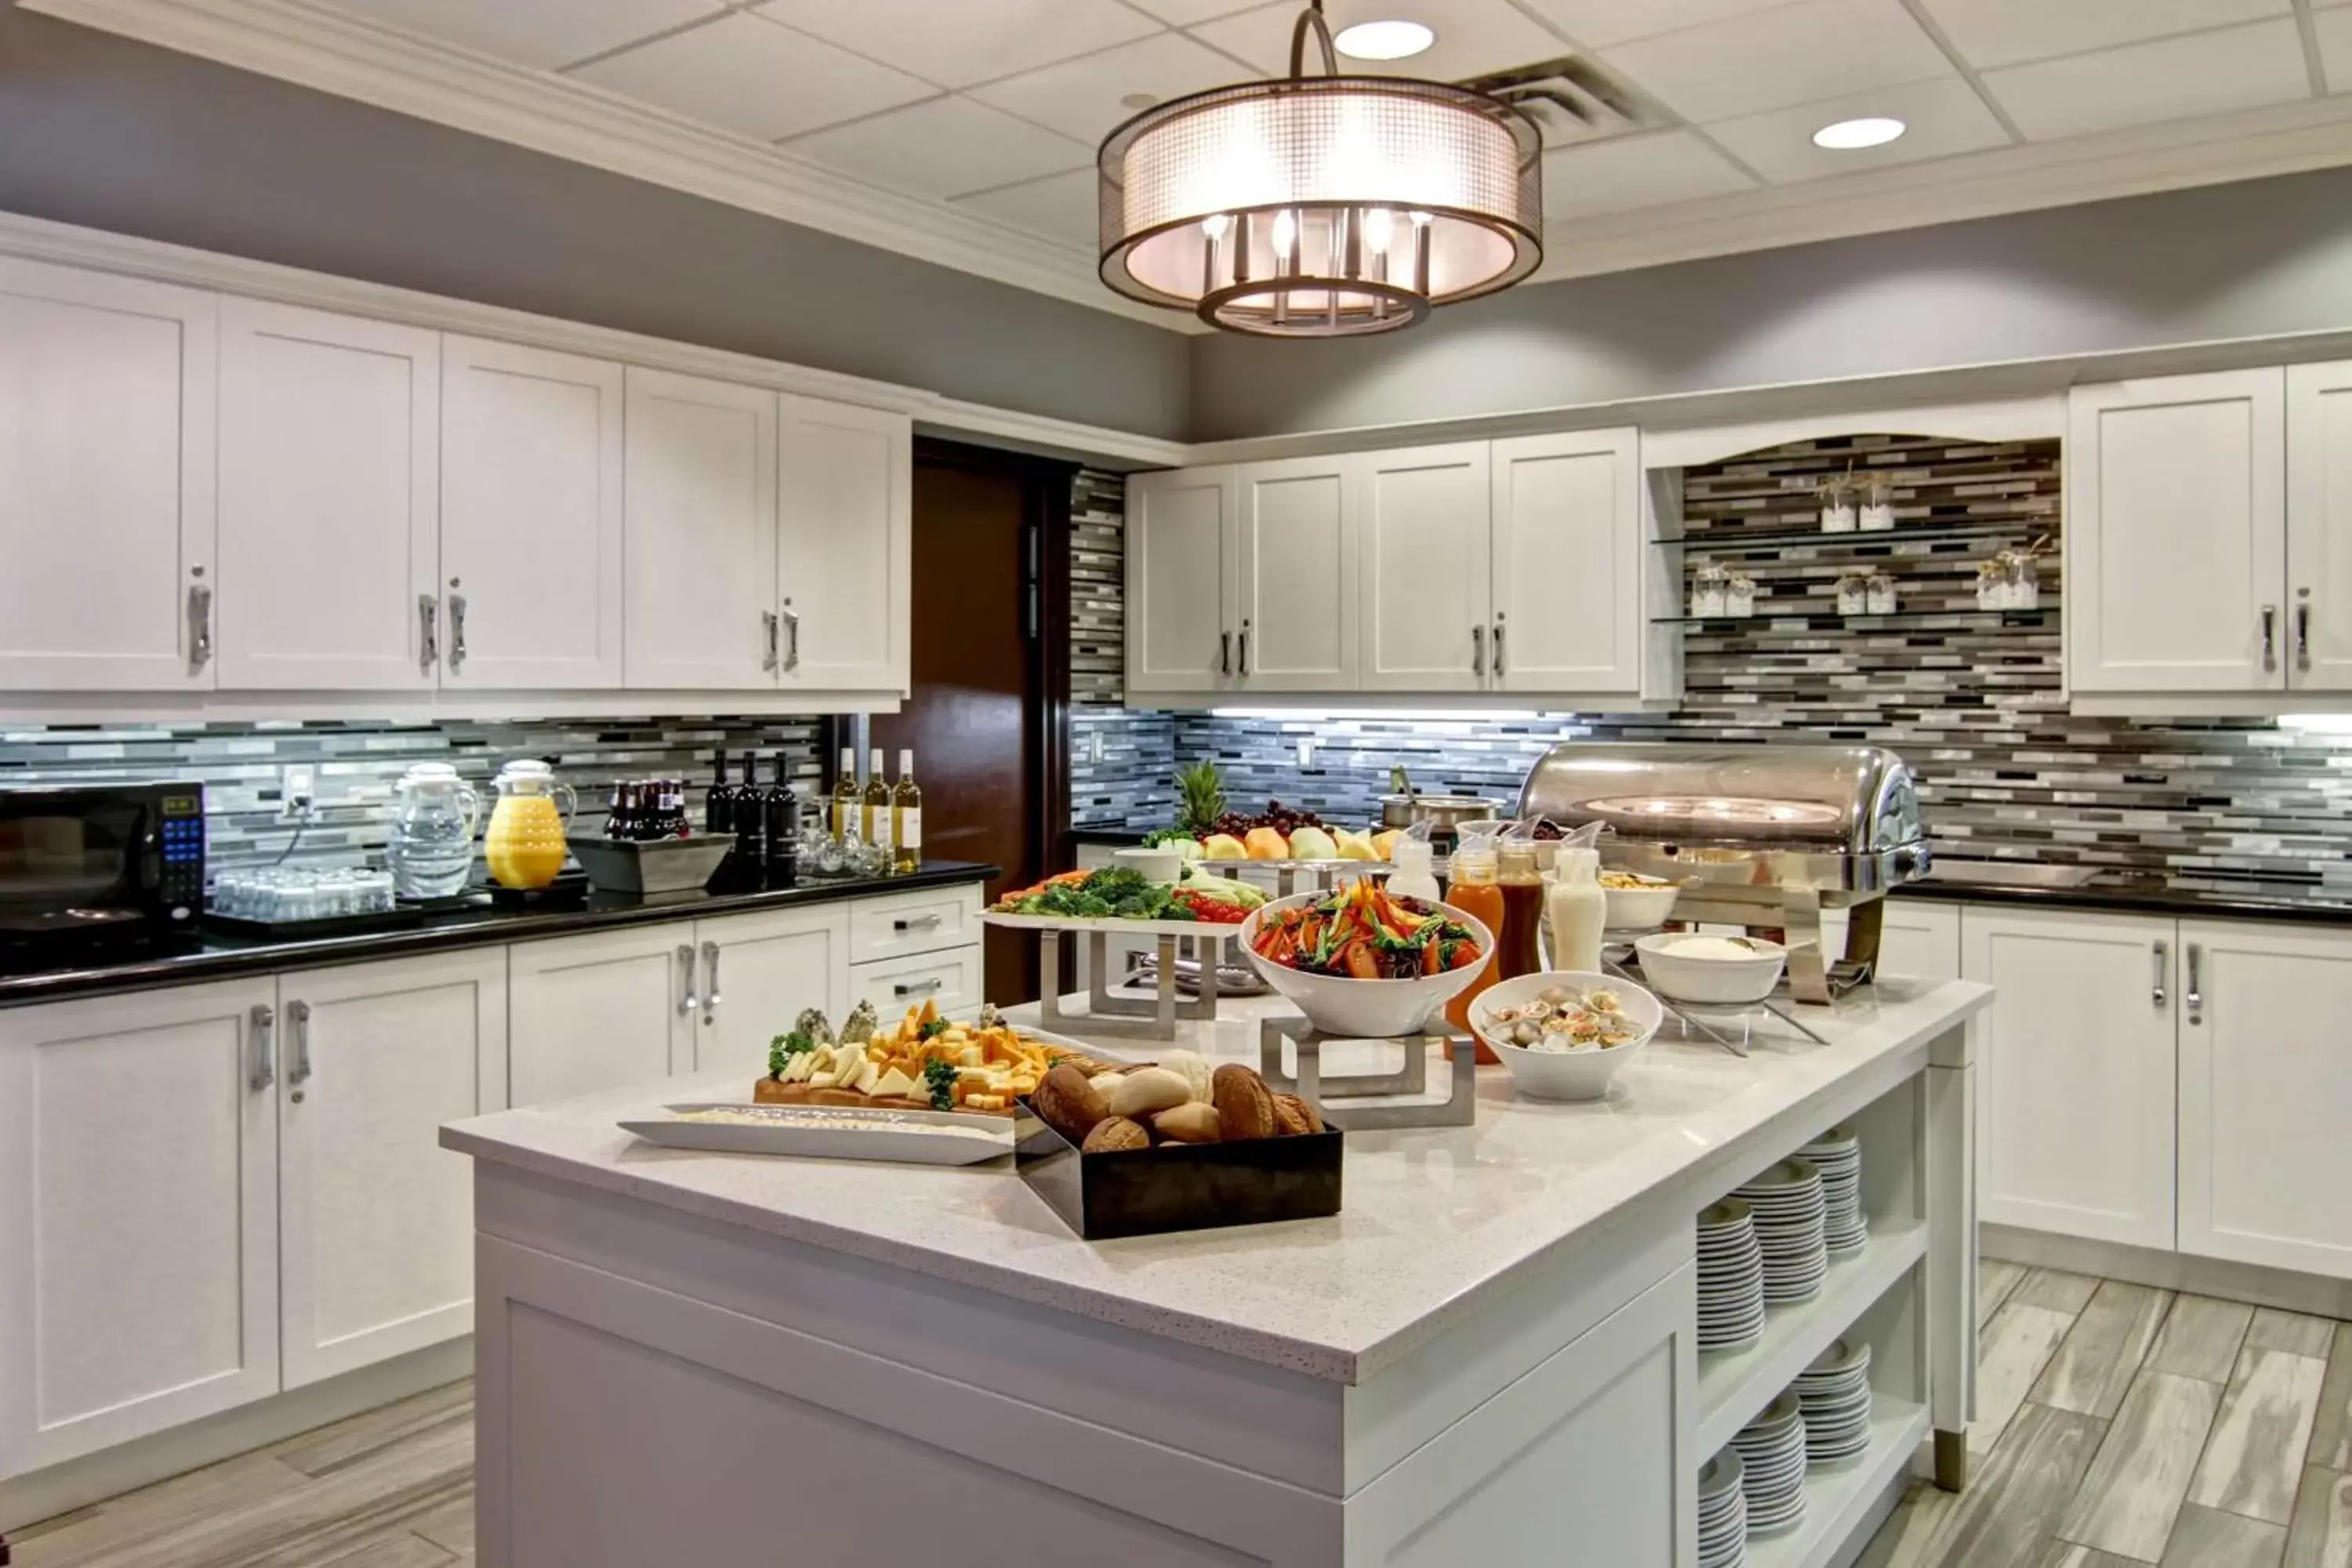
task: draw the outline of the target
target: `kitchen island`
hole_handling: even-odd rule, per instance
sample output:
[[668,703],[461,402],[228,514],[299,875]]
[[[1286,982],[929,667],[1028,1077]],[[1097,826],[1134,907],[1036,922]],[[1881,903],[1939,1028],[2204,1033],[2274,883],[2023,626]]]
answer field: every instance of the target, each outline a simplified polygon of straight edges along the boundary
[[[1334,1219],[1087,1244],[1000,1162],[961,1170],[696,1154],[639,1144],[614,1122],[667,1100],[747,1097],[745,1083],[672,1081],[450,1125],[444,1143],[477,1159],[479,1545],[488,1565],[1011,1563],[1684,1565],[1695,1562],[1697,1468],[1839,1337],[1869,1341],[1875,1405],[1868,1452],[1809,1478],[1803,1523],[1749,1547],[1754,1565],[1830,1563],[1876,1523],[1933,1429],[1939,1479],[1962,1484],[1974,1360],[1972,1032],[1987,987],[1891,980],[1876,997],[1805,1013],[1825,1043],[1760,1031],[1750,1058],[1662,1038],[1625,1068],[1609,1101],[1565,1106],[1515,1100],[1499,1068],[1483,1072],[1475,1127],[1349,1135],[1344,1212]],[[1808,1302],[1776,1310],[1752,1350],[1702,1357],[1696,1349],[1695,1215],[1836,1125],[1859,1131],[1872,1237]],[[1186,1031],[1204,1054],[1255,1060],[1259,1001]]]

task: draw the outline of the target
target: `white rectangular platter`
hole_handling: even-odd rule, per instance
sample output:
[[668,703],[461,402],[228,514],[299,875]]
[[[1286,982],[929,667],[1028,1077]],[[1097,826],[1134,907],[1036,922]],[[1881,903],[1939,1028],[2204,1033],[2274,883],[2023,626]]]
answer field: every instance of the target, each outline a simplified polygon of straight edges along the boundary
[[666,1147],[703,1152],[966,1165],[1011,1153],[1013,1118],[986,1114],[802,1105],[696,1102],[667,1105],[667,1117],[621,1121],[618,1125],[637,1137]]

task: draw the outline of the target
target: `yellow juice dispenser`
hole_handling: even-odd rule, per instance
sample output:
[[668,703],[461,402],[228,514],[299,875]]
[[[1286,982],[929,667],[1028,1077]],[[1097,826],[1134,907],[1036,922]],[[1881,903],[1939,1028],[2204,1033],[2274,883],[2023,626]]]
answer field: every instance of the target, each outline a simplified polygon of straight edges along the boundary
[[485,841],[485,857],[490,877],[501,887],[513,889],[544,889],[556,879],[568,855],[564,826],[576,808],[576,795],[571,787],[555,780],[549,763],[534,759],[516,759],[507,763],[494,781],[497,795]]

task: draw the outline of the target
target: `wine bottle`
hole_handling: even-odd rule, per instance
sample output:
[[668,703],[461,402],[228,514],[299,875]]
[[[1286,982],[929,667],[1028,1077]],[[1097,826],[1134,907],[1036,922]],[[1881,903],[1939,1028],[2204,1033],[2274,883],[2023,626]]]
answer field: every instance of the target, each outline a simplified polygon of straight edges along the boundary
[[604,828],[605,836],[618,840],[628,837],[629,785],[617,781],[612,787],[608,803],[608,813]]
[[[891,849],[891,793],[885,782],[884,753],[882,748],[875,747],[869,752],[869,774],[863,796],[863,818],[861,831],[866,844],[879,847],[887,856]],[[883,868],[887,873],[890,863],[886,858]]]
[[836,844],[845,843],[851,832],[857,829],[860,806],[860,796],[856,782],[854,749],[845,746],[841,750],[836,779],[832,792],[830,834]]
[[891,820],[894,874],[908,874],[919,869],[921,859],[921,793],[914,779],[912,750],[901,749],[898,755],[898,778],[892,793]]
[[706,795],[705,812],[705,831],[711,834],[725,834],[733,832],[734,787],[729,783],[726,753],[721,749],[714,754],[714,780]]
[[741,783],[737,788],[731,814],[736,842],[727,858],[730,886],[754,889],[761,884],[766,855],[764,799],[758,782],[756,754],[747,750],[742,758]]
[[772,783],[761,797],[764,825],[764,867],[766,880],[770,887],[792,887],[796,881],[800,830],[799,798],[787,783],[787,760],[781,752],[772,758]]

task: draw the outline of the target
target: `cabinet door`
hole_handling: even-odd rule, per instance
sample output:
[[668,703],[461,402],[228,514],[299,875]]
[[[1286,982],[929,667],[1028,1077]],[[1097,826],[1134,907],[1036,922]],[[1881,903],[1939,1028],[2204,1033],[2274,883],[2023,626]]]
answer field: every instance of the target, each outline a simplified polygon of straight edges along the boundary
[[442,679],[446,689],[618,689],[623,682],[624,380],[617,363],[527,347],[448,335],[444,341],[443,466],[440,548],[445,599]]
[[2174,1246],[2175,1058],[2171,994],[2176,936],[2172,921],[2071,913],[2004,912],[1971,907],[1962,922],[1962,975],[1995,986],[1994,1002],[1985,1016],[1980,1059],[1980,1217],[2059,1234],[2168,1250]]
[[1230,686],[1233,671],[1234,593],[1226,563],[1237,552],[1237,470],[1228,466],[1134,475],[1126,491],[1126,682],[1129,692],[1204,692]]
[[671,1072],[674,1038],[690,1038],[694,1012],[692,927],[688,921],[513,945],[509,950],[509,1104],[523,1107],[661,1079]]
[[1645,620],[1642,590],[1642,482],[1637,430],[1629,428],[1523,437],[1494,442],[1491,449],[1492,628],[1490,660],[1498,690],[1639,696]]
[[425,658],[428,625],[419,603],[437,599],[440,336],[430,331],[230,297],[220,301],[218,684],[225,689],[431,690],[438,670]]
[[0,689],[204,689],[215,684],[209,596],[215,587],[216,300],[211,293],[0,258]]
[[1488,443],[1474,442],[1365,455],[1360,543],[1362,604],[1361,686],[1369,690],[1468,691],[1486,689],[1490,682],[1490,469]]
[[275,1092],[259,1077],[275,983],[263,978],[0,1011],[0,1477],[26,1472],[195,1420],[278,1392],[277,1121]]
[[2352,1015],[2352,936],[2261,926],[2182,923],[2184,969],[2179,998],[2179,1250],[2194,1255],[2352,1279],[2352,1210],[2344,1200],[2352,1184],[2352,1057],[2345,1049],[2344,1020]]
[[2295,689],[2352,690],[2352,361],[2287,367],[2287,542],[2288,686]]
[[1885,974],[1937,981],[1961,978],[1962,912],[1957,904],[1939,905],[1918,900],[1894,899],[1886,900],[1882,918],[1880,970]]
[[1354,458],[1284,459],[1246,465],[1239,468],[1234,683],[1244,689],[1280,691],[1351,690],[1357,686],[1359,587],[1356,503],[1360,467]]
[[835,904],[810,910],[791,910],[695,922],[701,1017],[688,1046],[672,1063],[674,1072],[727,1071],[741,1075],[746,1095],[751,1080],[764,1073],[772,1037],[788,1031],[803,1008],[819,1007],[834,1017],[845,1007],[848,986],[848,930],[845,906]]
[[2284,374],[2277,368],[2075,387],[2070,396],[2067,460],[2066,587],[2070,677],[2074,690],[2087,692],[2253,691],[2281,689],[2284,680]]
[[777,394],[736,384],[629,367],[627,387],[625,521],[627,685],[634,689],[709,689],[769,688],[777,683],[776,661],[769,655],[768,618],[777,612]]
[[473,1226],[470,1161],[438,1146],[439,1125],[506,1105],[507,963],[501,949],[285,974],[278,983],[285,1048],[279,1086],[281,1313],[284,1384],[294,1388],[471,1331]]
[[848,1005],[869,1001],[885,1021],[903,1016],[908,1008],[931,1005],[948,1017],[969,1017],[987,1000],[982,946],[975,944],[907,958],[853,965],[849,973]]
[[780,671],[783,686],[812,690],[905,690],[908,683],[911,614],[911,419],[906,415],[787,395],[782,398],[778,497]]

